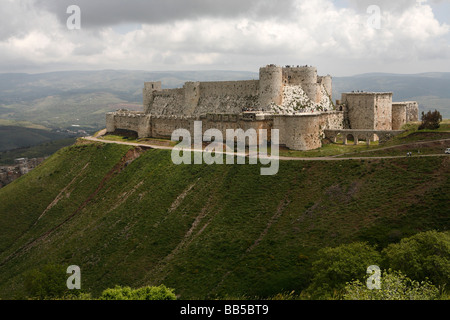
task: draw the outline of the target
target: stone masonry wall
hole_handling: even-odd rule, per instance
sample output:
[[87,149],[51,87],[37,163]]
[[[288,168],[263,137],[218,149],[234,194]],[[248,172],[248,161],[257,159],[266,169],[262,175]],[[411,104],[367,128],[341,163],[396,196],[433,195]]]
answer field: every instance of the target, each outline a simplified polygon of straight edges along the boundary
[[316,149],[322,147],[322,140],[324,137],[324,130],[329,128],[330,125],[333,129],[343,129],[343,112],[332,112],[328,113],[296,116],[278,116],[274,117],[274,122],[273,129],[280,129],[280,144],[284,145],[290,149],[304,151]]
[[267,119],[266,117],[250,119],[245,119],[242,115],[214,114],[210,114],[199,118],[191,117],[184,117],[180,118],[172,117],[151,117],[152,134],[152,138],[171,139],[172,133],[177,129],[184,129],[190,131],[192,139],[194,136],[194,129],[195,121],[201,121],[203,134],[209,129],[216,129],[222,132],[224,140],[226,139],[226,131],[229,129],[236,130],[241,129],[245,131],[249,129],[256,129],[254,130],[264,129],[268,130],[269,142],[273,120],[270,116]]
[[400,130],[404,124],[405,125],[407,122],[407,117],[406,106],[407,105],[399,103],[401,104],[393,104],[392,109],[392,126],[393,130]]
[[177,129],[187,129],[193,138],[195,121],[202,121],[203,133],[209,129],[219,129],[222,133],[225,140],[226,138],[226,130],[231,129],[236,130],[241,129],[245,131],[252,129],[258,130],[263,129],[267,130],[269,143],[272,129],[279,129],[280,133],[280,144],[285,145],[289,148],[295,150],[309,150],[319,148],[322,146],[323,133],[325,129],[342,129],[343,117],[343,112],[330,112],[328,113],[292,116],[284,115],[267,115],[255,113],[245,113],[240,115],[230,114],[209,114],[198,118],[194,117],[160,116],[135,115],[131,116],[124,113],[111,113],[107,115],[107,132],[112,133],[117,130],[128,130],[137,132],[139,137],[148,137],[164,139],[171,139],[172,133]]
[[[332,80],[331,76],[318,77],[316,68],[307,66],[299,67],[286,66],[285,68],[273,65],[260,68],[259,80],[209,82],[186,82],[183,88],[161,90],[161,82],[146,82],[144,90],[144,113],[153,115],[174,116],[198,116],[209,113],[216,113],[239,114],[245,111],[258,111],[271,112],[274,106],[283,106],[283,92],[286,87],[300,87],[309,101],[302,106],[321,104],[322,106],[324,98],[328,99],[332,92]],[[326,105],[332,105],[329,101]]]
[[407,102],[407,122],[415,122],[419,121],[419,105],[418,103],[414,101],[415,102]]
[[112,133],[117,130],[121,130],[134,131],[140,138],[145,137],[149,137],[151,134],[150,116],[143,113],[126,111],[128,112],[119,112],[113,113],[109,113],[106,115],[107,131],[108,133]]
[[417,102],[407,101],[409,102],[396,102],[392,104],[392,124],[393,130],[401,130],[402,126],[406,124],[411,122],[415,122],[419,121],[419,107]]
[[393,93],[380,93],[375,95],[375,123],[374,130],[392,130],[392,99]]
[[256,109],[258,105],[259,80],[250,80],[251,81],[215,82],[187,82],[183,88],[162,90],[158,92],[154,92],[154,97],[152,105],[147,112],[153,115],[160,115],[169,116],[173,115],[180,116],[198,116],[202,114],[213,113],[233,113],[238,114],[242,112],[244,108],[251,108]]
[[256,110],[258,108],[259,90],[259,80],[251,80],[249,81],[214,82],[206,82],[200,83],[200,97],[196,108],[193,115],[198,116],[211,113],[241,114],[244,108]]
[[350,129],[386,130],[392,130],[392,93],[344,93],[342,96],[342,101],[346,106],[346,111]]
[[177,116],[185,115],[185,92],[183,88],[176,89],[166,89],[158,92],[154,92],[154,96],[153,103],[148,113],[152,115],[164,115],[168,116],[173,115],[179,115]]

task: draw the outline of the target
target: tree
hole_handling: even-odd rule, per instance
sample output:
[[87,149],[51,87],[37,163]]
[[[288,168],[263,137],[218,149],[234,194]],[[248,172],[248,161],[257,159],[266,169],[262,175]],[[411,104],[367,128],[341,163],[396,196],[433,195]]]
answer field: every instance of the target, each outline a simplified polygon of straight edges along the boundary
[[442,285],[449,284],[450,274],[450,232],[444,232],[431,231],[420,233],[412,237],[403,239],[397,244],[392,244],[385,248],[382,252],[385,257],[385,263],[392,269],[401,271],[409,277],[416,280],[423,281],[428,279],[436,285]]
[[436,110],[434,112],[430,111],[426,114],[422,111],[422,122],[420,126],[419,125],[419,130],[425,130],[423,129],[434,130],[439,129],[440,125],[440,123],[443,119],[441,114]]
[[365,282],[363,284],[361,281],[357,280],[351,282],[346,285],[343,297],[344,300],[435,300],[439,298],[439,290],[433,285],[427,281],[418,282],[410,279],[400,272],[391,270],[387,271],[384,271],[381,278],[381,290],[370,290],[367,286]]
[[381,257],[375,248],[366,243],[357,242],[350,244],[342,245],[335,248],[325,248],[318,251],[316,259],[312,265],[313,276],[311,284],[307,290],[313,299],[328,299],[339,294],[345,287],[346,283],[355,279],[363,279],[367,272],[367,268],[372,265],[378,265],[381,261]]

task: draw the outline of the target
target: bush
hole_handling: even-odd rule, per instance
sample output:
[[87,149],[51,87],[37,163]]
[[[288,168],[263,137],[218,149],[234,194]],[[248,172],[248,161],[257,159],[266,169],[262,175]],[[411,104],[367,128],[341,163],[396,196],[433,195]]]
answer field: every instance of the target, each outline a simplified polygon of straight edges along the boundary
[[173,290],[162,285],[158,287],[151,287],[149,286],[137,289],[133,289],[129,287],[125,287],[117,286],[115,288],[105,289],[99,299],[100,300],[176,300],[176,296]]
[[401,271],[410,278],[422,281],[429,278],[434,284],[444,286],[449,283],[450,275],[450,232],[444,232],[430,231],[428,232],[420,233],[412,237],[403,239],[397,244],[392,244],[385,248],[382,253],[385,257],[386,265],[395,270]]
[[319,250],[317,257],[312,266],[313,276],[312,282],[307,291],[315,299],[328,299],[337,297],[348,282],[354,279],[363,279],[367,272],[367,268],[372,265],[378,265],[381,259],[380,255],[373,247],[366,243],[357,242],[350,244],[344,245],[334,248],[326,248]]
[[367,287],[366,283],[356,280],[346,285],[343,297],[344,300],[435,300],[439,298],[439,290],[433,285],[427,281],[418,282],[410,279],[400,272],[388,270],[390,272],[384,271],[381,278],[381,290],[371,290]]
[[24,285],[28,298],[35,299],[53,299],[60,298],[69,293],[66,282],[67,279],[66,268],[58,265],[53,265],[49,264],[39,269],[34,269],[24,274]]
[[440,128],[440,124],[443,120],[442,116],[439,111],[435,110],[434,112],[430,111],[426,114],[422,111],[422,122],[420,126],[419,125],[419,130],[423,130],[426,129],[431,130],[435,130]]

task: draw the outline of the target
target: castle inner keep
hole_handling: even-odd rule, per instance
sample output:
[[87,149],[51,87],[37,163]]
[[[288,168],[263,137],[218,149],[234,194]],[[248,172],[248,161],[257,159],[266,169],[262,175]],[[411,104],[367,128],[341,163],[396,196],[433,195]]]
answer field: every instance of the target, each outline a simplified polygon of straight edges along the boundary
[[120,110],[106,114],[107,132],[111,134],[121,132],[133,132],[140,138],[171,139],[172,133],[178,129],[187,129],[193,134],[195,121],[202,121],[202,130],[219,129],[226,136],[226,130],[267,129],[269,138],[271,129],[279,129],[281,145],[293,150],[305,151],[320,148],[325,137],[335,141],[337,135],[343,134],[345,144],[348,134],[352,134],[356,142],[362,139],[368,143],[401,133],[401,127],[407,123],[419,120],[419,108],[417,102],[393,102],[393,92],[354,92],[342,94],[342,99],[332,103],[332,76],[318,76],[316,67],[306,66],[285,66],[269,65],[260,69],[259,80],[210,82],[186,82],[182,88],[170,89],[162,89],[162,82],[146,82],[143,91],[143,111]]

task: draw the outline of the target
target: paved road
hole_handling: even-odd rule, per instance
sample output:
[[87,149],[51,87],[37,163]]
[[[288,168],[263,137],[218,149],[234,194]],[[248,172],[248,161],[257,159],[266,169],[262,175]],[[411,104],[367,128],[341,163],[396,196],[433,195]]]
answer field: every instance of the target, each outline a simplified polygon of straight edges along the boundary
[[[284,161],[334,161],[357,160],[385,159],[392,159],[407,158],[407,156],[395,156],[373,157],[356,157],[340,158],[336,158],[336,156],[324,157],[309,158],[287,157],[281,157],[280,155],[279,160]],[[113,141],[103,140],[98,138],[92,137],[84,137],[83,139],[90,141],[111,144],[117,144],[126,145],[145,148],[165,150],[172,150],[174,147],[152,145],[148,144],[133,143],[129,142]],[[433,157],[439,157],[450,156],[445,154],[437,154],[433,155],[416,155],[412,156],[415,158],[422,157],[420,158]],[[246,153],[245,156],[249,157],[253,157],[258,155]],[[371,151],[375,151],[392,148],[393,147],[379,149]],[[262,156],[258,157],[263,159],[268,157],[260,157]],[[223,152],[223,154],[231,154],[229,153]],[[194,149],[193,151],[198,151]],[[450,139],[446,139],[445,141]]]

